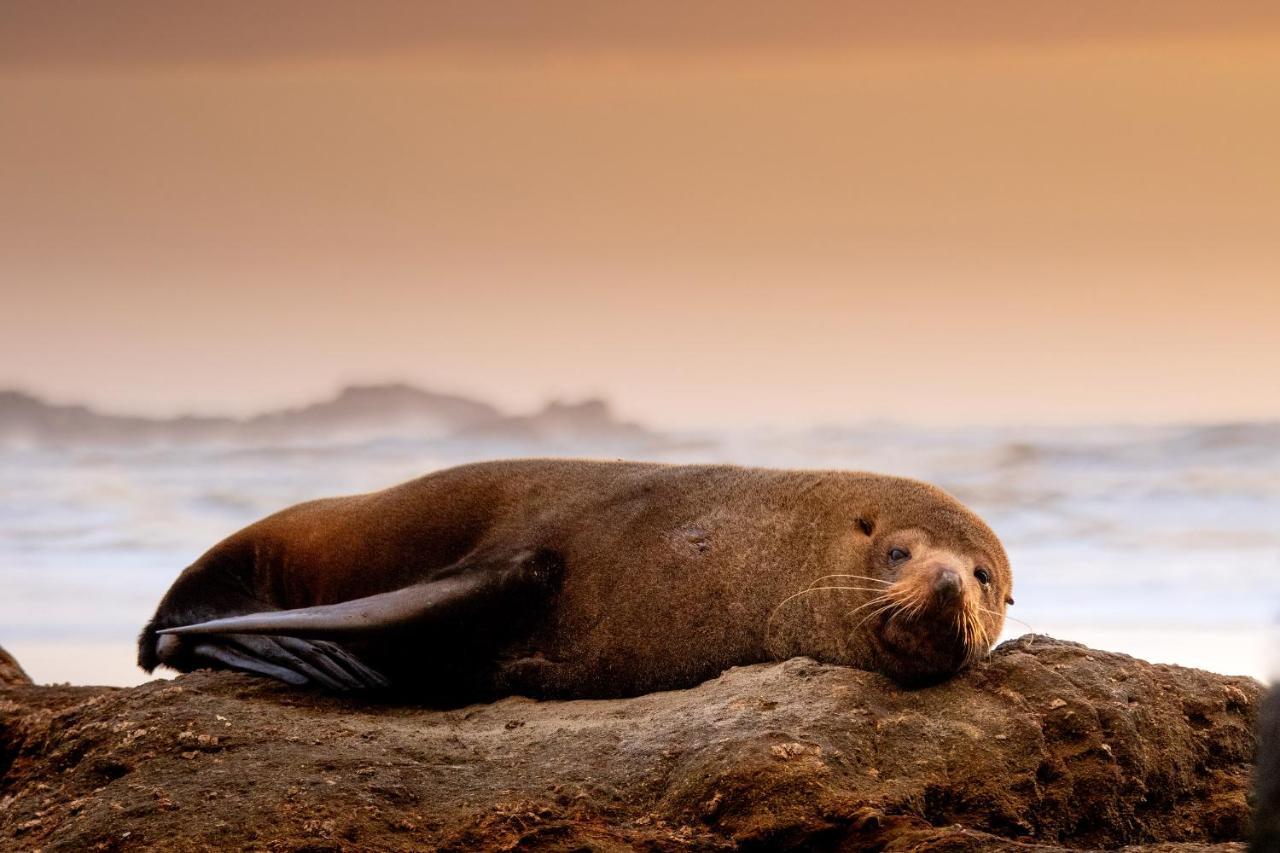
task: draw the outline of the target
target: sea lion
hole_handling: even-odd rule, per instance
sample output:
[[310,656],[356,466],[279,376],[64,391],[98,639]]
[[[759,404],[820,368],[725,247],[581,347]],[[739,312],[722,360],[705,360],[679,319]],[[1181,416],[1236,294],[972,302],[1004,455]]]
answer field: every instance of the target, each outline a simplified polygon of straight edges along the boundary
[[694,685],[732,666],[800,656],[880,672],[907,686],[942,680],[985,655],[1001,629],[1012,586],[1009,562],[997,537],[976,515],[947,493],[919,481],[866,473],[563,460],[519,460],[471,464],[444,470],[380,492],[303,503],[270,516],[223,540],[180,574],[140,637],[139,664],[149,671],[161,663],[180,670],[226,667],[334,689],[395,686],[442,702],[519,693],[536,697],[614,697]]

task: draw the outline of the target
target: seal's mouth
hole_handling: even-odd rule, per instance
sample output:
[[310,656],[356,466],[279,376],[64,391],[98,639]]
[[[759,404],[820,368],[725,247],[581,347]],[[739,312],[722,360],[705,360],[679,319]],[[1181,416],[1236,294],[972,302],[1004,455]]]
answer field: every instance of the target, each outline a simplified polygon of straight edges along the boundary
[[947,677],[984,655],[990,647],[990,637],[978,610],[967,594],[958,574],[948,569],[928,579],[917,578],[895,584],[883,593],[884,604],[876,615],[874,635],[879,646],[885,672],[901,683],[923,683]]

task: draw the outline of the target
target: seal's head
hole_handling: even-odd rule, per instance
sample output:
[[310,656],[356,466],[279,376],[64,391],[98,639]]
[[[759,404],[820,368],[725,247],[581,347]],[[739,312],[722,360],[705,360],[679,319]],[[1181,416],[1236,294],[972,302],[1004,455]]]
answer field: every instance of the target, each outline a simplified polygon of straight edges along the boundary
[[885,588],[862,608],[860,630],[866,631],[876,658],[876,668],[903,684],[923,684],[941,680],[987,655],[1002,629],[1007,606],[1013,603],[1010,563],[996,535],[981,519],[949,495],[935,487],[909,480],[896,480],[892,501],[856,521],[865,537],[865,573]]

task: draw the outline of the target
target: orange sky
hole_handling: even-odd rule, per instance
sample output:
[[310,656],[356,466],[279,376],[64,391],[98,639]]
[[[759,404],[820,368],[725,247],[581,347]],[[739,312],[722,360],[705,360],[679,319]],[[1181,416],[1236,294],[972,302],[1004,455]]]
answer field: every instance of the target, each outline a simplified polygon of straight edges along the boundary
[[60,2],[0,3],[0,383],[133,411],[241,411],[323,395],[345,380],[405,379],[525,408],[550,395],[608,394],[625,413],[661,424],[780,423],[887,418],[928,423],[1280,418],[1280,103],[1280,6],[1273,3],[1009,3],[697,4],[595,4],[241,3],[76,5]]

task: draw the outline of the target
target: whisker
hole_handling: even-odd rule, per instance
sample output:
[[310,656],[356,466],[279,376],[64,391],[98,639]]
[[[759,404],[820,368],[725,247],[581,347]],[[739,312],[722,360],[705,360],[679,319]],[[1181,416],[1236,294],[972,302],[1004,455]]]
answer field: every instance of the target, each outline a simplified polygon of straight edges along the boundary
[[861,609],[874,604],[878,604],[890,600],[889,596],[882,593],[874,596],[866,602],[855,608],[852,612],[857,612],[857,610]]
[[860,611],[870,607],[888,603],[892,603],[886,595],[879,595],[850,611],[846,615],[851,617]]
[[918,615],[928,606],[930,598],[926,593],[917,590],[912,592],[910,595],[904,598],[904,606],[903,615],[907,617],[914,617]]
[[1003,615],[1006,620],[1015,622],[1025,627],[1030,633],[1035,633],[1034,627],[1030,624],[1016,617],[1013,617],[985,608],[979,606],[978,609],[988,614],[999,616]]
[[810,592],[826,590],[854,590],[858,591],[883,592],[880,589],[855,586],[835,585],[828,586],[808,587],[788,597],[784,601]]
[[868,576],[849,574],[828,574],[812,579],[809,583],[811,584],[823,580],[831,578],[847,578],[858,579],[867,581],[880,583],[889,586],[892,582],[881,579]]
[[966,601],[963,606],[955,611],[954,618],[958,636],[965,650],[966,659],[971,655],[972,649],[972,631],[970,621],[970,610]]
[[871,619],[885,612],[899,607],[896,602],[890,601],[879,608],[866,615],[858,624],[854,629],[855,631],[861,628],[861,626]]
[[1036,629],[1029,623],[1013,617],[1006,616],[1006,620],[1015,622],[1024,627],[1029,633],[1036,633]]
[[919,615],[922,611],[928,607],[932,599],[931,595],[926,591],[918,589],[911,589],[909,593],[903,596],[902,600],[904,607],[904,615],[913,617]]
[[851,616],[870,607],[891,606],[897,606],[897,603],[893,596],[886,594],[882,594],[859,606],[850,611],[847,615]]
[[853,630],[856,631],[860,629],[864,624],[872,619],[882,615],[886,612],[894,609],[892,604],[890,604],[869,613],[860,620]]
[[789,596],[779,603],[779,607],[793,599],[812,592],[823,591],[836,591],[843,590],[848,591],[881,592],[881,590],[875,588],[871,588],[850,586],[834,586],[808,587]]
[[977,660],[989,654],[992,644],[992,639],[987,627],[977,613],[981,612],[994,613],[976,602],[972,601],[966,603],[965,613],[966,621],[970,628],[971,645],[968,656],[970,661]]
[[767,625],[771,622],[779,609],[788,602],[798,597],[812,592],[838,590],[873,592],[882,592],[875,588],[871,588],[848,586],[822,586],[820,587],[809,587],[793,594],[784,599],[776,605],[771,612],[766,624]]

